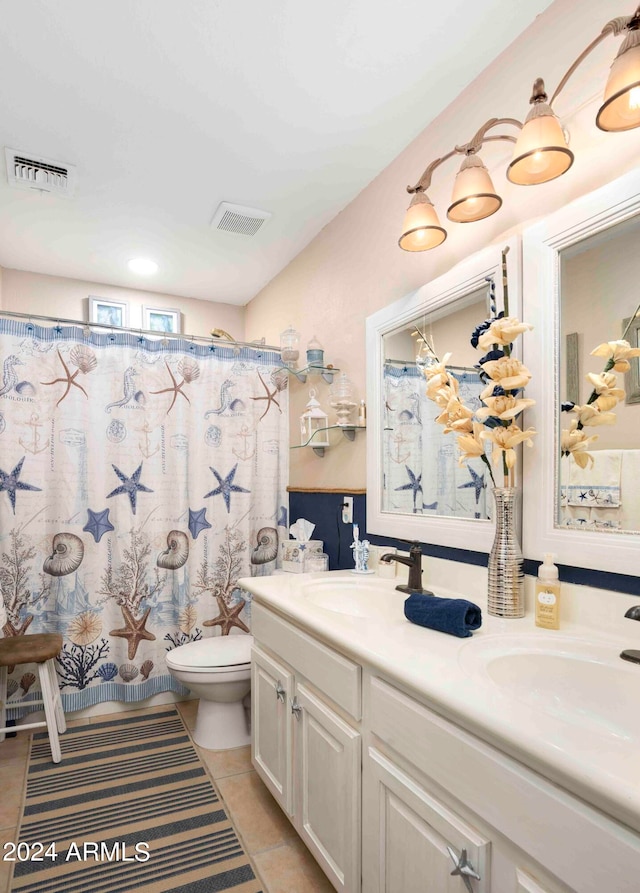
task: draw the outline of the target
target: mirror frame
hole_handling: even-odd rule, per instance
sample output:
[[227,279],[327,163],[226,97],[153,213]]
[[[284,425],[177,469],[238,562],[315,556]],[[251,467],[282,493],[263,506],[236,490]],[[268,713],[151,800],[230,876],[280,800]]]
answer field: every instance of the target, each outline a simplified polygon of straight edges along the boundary
[[482,287],[487,277],[494,277],[498,307],[502,301],[501,250],[508,246],[509,290],[510,314],[520,317],[522,288],[521,244],[519,237],[514,236],[479,252],[460,262],[446,273],[370,316],[366,319],[367,387],[369,410],[367,441],[367,533],[410,540],[471,551],[489,552],[495,535],[495,523],[489,520],[417,515],[385,511],[382,506],[382,427],[383,409],[382,370],[384,355],[383,337],[423,313],[433,312]]
[[[538,432],[533,449],[525,450],[523,490],[524,517],[523,550],[527,558],[541,560],[545,552],[554,552],[559,564],[637,576],[640,532],[608,533],[561,528],[556,523],[559,466],[558,459],[559,432],[561,423],[559,407],[560,305],[560,251],[640,214],[640,170],[636,170],[569,204],[523,233],[523,277],[525,317],[535,328],[524,340],[523,361],[533,374],[526,393],[538,402],[528,412],[527,420]],[[615,340],[619,331],[613,327],[609,338],[603,332],[603,340]]]

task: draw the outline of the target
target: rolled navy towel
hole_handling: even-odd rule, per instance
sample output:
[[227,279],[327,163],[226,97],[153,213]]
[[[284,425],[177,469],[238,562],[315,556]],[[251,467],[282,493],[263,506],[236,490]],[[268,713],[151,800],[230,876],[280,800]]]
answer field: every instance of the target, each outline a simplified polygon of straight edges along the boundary
[[478,629],[482,624],[481,610],[476,604],[464,599],[452,599],[414,593],[407,598],[404,604],[404,612],[407,619],[412,623],[459,637],[468,637],[472,635],[472,631]]

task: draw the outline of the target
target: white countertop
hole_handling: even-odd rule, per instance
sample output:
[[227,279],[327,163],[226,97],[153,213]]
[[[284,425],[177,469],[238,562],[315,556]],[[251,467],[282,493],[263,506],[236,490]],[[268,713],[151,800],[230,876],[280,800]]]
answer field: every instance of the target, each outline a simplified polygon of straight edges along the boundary
[[[268,577],[243,578],[237,583],[259,601],[360,663],[422,697],[438,712],[640,833],[640,666],[618,659],[622,648],[640,648],[640,626],[625,620],[620,629],[600,623],[596,628],[565,621],[558,632],[536,628],[532,613],[519,620],[508,620],[487,615],[485,587],[476,584],[486,578],[486,569],[475,569],[476,582],[467,597],[430,583],[436,595],[468,598],[483,609],[483,626],[468,638],[459,638],[411,624],[403,615],[404,594],[395,590],[396,580],[357,576],[347,571],[312,574],[285,574]],[[543,654],[550,652],[571,658],[572,652],[579,652],[584,663],[587,706],[580,702],[580,678],[571,673],[573,689],[558,677],[557,691],[545,688],[542,705],[536,703],[535,686],[519,694],[491,679],[486,671],[484,655],[497,656],[520,650]],[[378,607],[374,617],[356,617],[317,605],[304,596],[304,586],[315,581],[367,587]],[[604,716],[599,715],[597,703],[607,704]]]

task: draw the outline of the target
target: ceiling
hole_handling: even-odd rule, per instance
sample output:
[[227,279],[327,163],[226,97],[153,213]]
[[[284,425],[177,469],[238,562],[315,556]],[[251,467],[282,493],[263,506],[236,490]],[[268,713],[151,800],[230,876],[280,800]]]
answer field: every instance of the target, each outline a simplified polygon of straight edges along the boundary
[[[72,198],[9,187],[3,157],[0,161],[0,266],[241,305],[247,303],[549,4],[549,0],[451,0],[437,5],[418,0],[325,0],[321,5],[300,0],[43,0],[0,0],[0,145],[77,166],[77,187]],[[211,219],[221,200],[269,211],[274,216],[252,237],[212,229]],[[126,261],[137,256],[152,257],[161,266],[154,278],[142,279],[127,270]]]

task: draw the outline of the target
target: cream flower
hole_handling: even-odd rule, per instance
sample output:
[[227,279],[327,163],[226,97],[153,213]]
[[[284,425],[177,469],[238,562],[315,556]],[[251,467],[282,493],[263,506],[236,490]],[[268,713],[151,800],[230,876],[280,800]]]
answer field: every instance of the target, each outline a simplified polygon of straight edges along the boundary
[[528,330],[532,330],[533,326],[526,323],[521,323],[516,317],[504,317],[493,321],[490,327],[478,337],[478,347],[482,350],[488,350],[495,344],[502,346],[511,344],[517,336]]
[[487,405],[476,412],[476,418],[483,421],[490,416],[496,417],[502,420],[506,420],[513,419],[525,409],[535,404],[534,399],[522,398],[517,398],[511,395],[503,395],[505,396],[487,397],[482,401]]
[[625,340],[618,340],[602,343],[591,352],[591,356],[598,356],[613,361],[612,369],[616,372],[628,372],[630,368],[629,358],[640,357],[640,348],[631,348],[629,343]]
[[444,406],[452,396],[458,394],[459,388],[457,380],[447,373],[442,376],[438,376],[431,379],[428,383],[426,393],[428,398],[437,402],[439,406]]
[[485,452],[485,446],[482,439],[482,435],[484,428],[479,422],[472,422],[472,432],[467,434],[463,434],[457,438],[457,444],[461,454],[458,461],[460,465],[463,465],[465,460],[476,458],[483,456]]
[[591,427],[616,423],[616,415],[612,412],[602,412],[596,403],[581,405],[577,405],[573,407],[572,412],[576,414],[579,422],[585,427]]
[[608,410],[613,408],[619,401],[625,397],[625,390],[614,386],[617,384],[617,377],[615,373],[611,372],[604,372],[599,374],[592,373],[588,373],[587,378],[593,387],[598,396],[594,402],[600,410]]
[[429,382],[434,378],[441,376],[444,381],[448,376],[446,365],[451,356],[451,353],[446,353],[441,361],[428,366],[423,366],[423,373]]
[[471,422],[474,412],[463,404],[455,394],[447,403],[442,413],[436,418],[436,422],[445,426],[444,433],[449,433],[456,430],[469,431],[472,429]]
[[588,445],[598,439],[598,435],[592,435],[588,436],[583,430],[577,428],[577,420],[571,420],[570,430],[565,429],[561,431],[561,441],[560,446],[562,455],[567,455],[571,454],[576,462],[581,468],[585,468],[589,463],[593,464],[593,457],[587,451]]
[[509,470],[515,465],[516,457],[515,446],[523,442],[529,447],[533,446],[532,438],[537,432],[532,428],[523,431],[516,425],[512,423],[510,426],[484,430],[481,435],[483,439],[493,442],[492,460],[496,465],[501,462],[503,453],[506,466]]
[[[492,360],[484,363],[482,368],[495,384],[499,384],[505,391],[522,388],[530,381],[531,374],[527,368],[518,360],[512,357],[504,356],[497,360]],[[492,394],[494,385],[491,385],[482,392],[481,397],[483,401]]]

